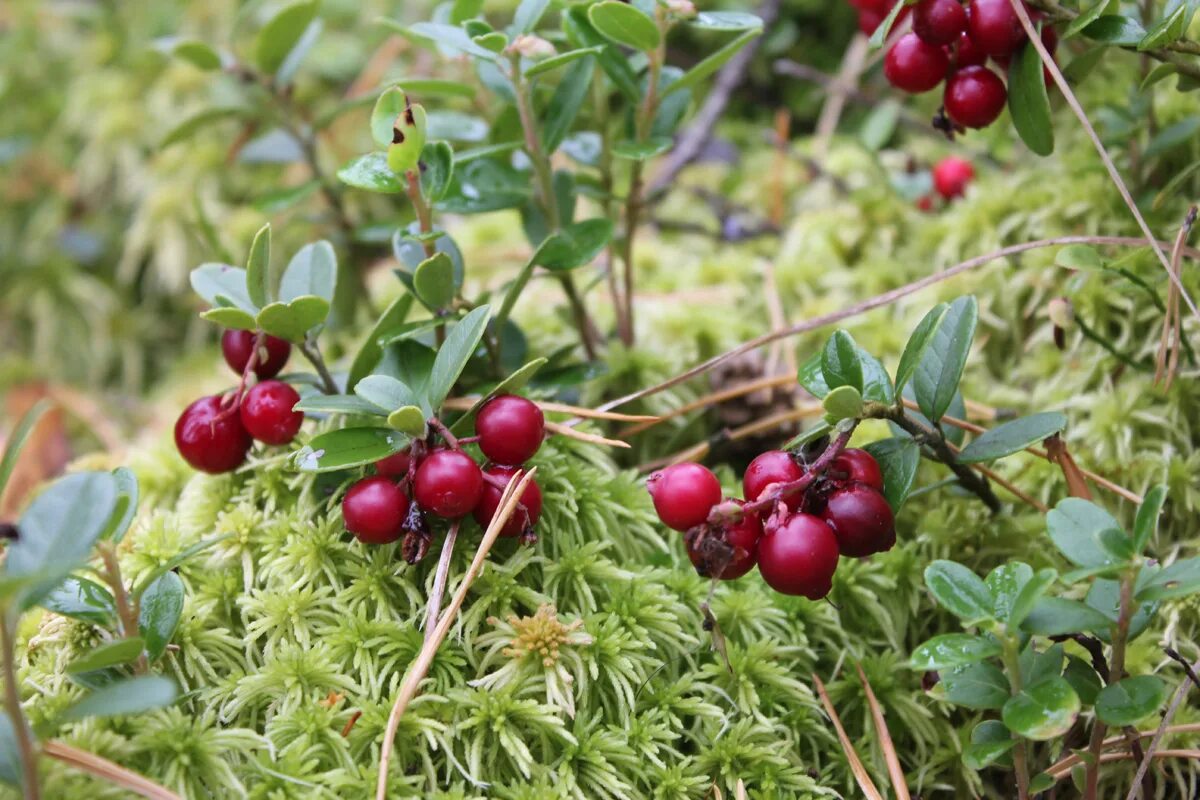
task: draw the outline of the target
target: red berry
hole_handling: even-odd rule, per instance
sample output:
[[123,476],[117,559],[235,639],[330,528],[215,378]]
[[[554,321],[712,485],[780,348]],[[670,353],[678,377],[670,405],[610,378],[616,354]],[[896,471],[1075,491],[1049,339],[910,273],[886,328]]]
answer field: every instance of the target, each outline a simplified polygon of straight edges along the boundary
[[913,33],[907,33],[894,44],[885,57],[884,70],[886,77],[892,85],[907,92],[916,94],[930,90],[940,84],[946,75],[949,64],[946,54],[941,47],[926,43]]
[[475,419],[475,429],[479,439],[479,447],[488,458],[494,462],[507,465],[518,465],[524,463],[538,451],[544,437],[545,423],[543,412],[537,405],[525,398],[513,395],[501,395],[490,400],[481,407]]
[[823,598],[832,589],[832,578],[838,563],[838,542],[831,528],[819,517],[804,513],[792,515],[771,529],[758,542],[758,565],[764,581],[778,592],[791,595],[801,595],[813,600]]
[[836,480],[842,482],[863,483],[881,491],[883,487],[883,476],[877,461],[867,451],[856,448],[846,448],[834,458],[830,468]]
[[478,503],[483,492],[484,483],[481,471],[473,459],[462,451],[450,450],[437,450],[425,457],[418,468],[413,483],[414,498],[421,507],[437,516],[451,519],[460,517],[472,511]]
[[370,544],[383,544],[395,541],[400,538],[404,521],[409,508],[409,500],[401,488],[390,479],[380,476],[374,476],[361,479],[348,490],[342,502],[343,519],[347,529],[361,541]]
[[241,423],[253,438],[270,445],[283,445],[291,442],[300,428],[304,418],[303,413],[292,409],[300,400],[299,394],[289,384],[276,380],[266,380],[252,387],[243,397],[240,410]]
[[[800,479],[806,472],[789,453],[779,450],[772,450],[760,454],[747,466],[743,479],[743,495],[747,501],[757,501],[772,485],[788,483]],[[803,492],[798,492],[786,499],[788,506],[794,509],[798,507],[803,497]]]
[[952,69],[957,69],[969,66],[976,66],[983,65],[987,59],[987,55],[970,37],[967,33],[963,33],[958,36],[957,42],[953,47],[953,52],[947,54],[951,56]]
[[[762,520],[757,514],[746,514],[736,523],[727,525],[720,531],[710,531],[697,546],[696,539],[689,540],[686,545],[689,558],[699,573],[705,577],[716,577],[723,580],[732,580],[743,576],[753,568],[757,561],[757,544],[762,535]],[[720,568],[720,560],[726,563],[718,575],[714,571]],[[719,533],[723,533],[724,546],[717,543],[723,539]],[[732,556],[728,552],[729,547],[733,549]],[[706,545],[707,540],[714,540]]]
[[866,8],[860,8],[857,15],[858,21],[858,28],[865,36],[871,36],[883,21],[886,17],[886,12],[881,12]]
[[918,210],[925,212],[931,212],[934,206],[934,202],[932,196],[927,194],[920,197],[915,201],[915,205]]
[[920,0],[914,8],[912,27],[917,36],[927,43],[934,45],[943,45],[953,43],[967,27],[967,14],[965,8],[956,0]]
[[250,436],[244,428],[236,410],[217,421],[218,417],[229,409],[221,409],[221,398],[217,396],[206,396],[195,401],[184,410],[178,419],[174,431],[175,441],[180,454],[195,469],[214,474],[232,471],[242,464],[252,443]]
[[834,491],[828,498],[822,517],[834,531],[841,554],[853,557],[862,557],[890,549],[896,542],[893,513],[886,500],[878,491],[864,484],[853,484]]
[[[509,537],[519,537],[526,527],[535,525],[539,519],[542,507],[542,494],[536,480],[531,480],[522,493],[519,505],[501,529],[500,536]],[[474,510],[474,518],[479,525],[486,529],[499,508],[503,490],[485,481],[481,497]],[[517,471],[518,467],[490,464],[482,470],[486,475],[500,477],[507,483]]]
[[[252,354],[256,333],[243,330],[226,330],[222,337],[221,345],[225,361],[235,373],[242,375]],[[264,339],[265,354],[260,352],[259,357],[254,369],[255,374],[261,379],[271,378],[278,374],[290,356],[291,344],[286,340],[267,335]]]
[[662,522],[675,530],[684,531],[704,523],[712,507],[721,502],[723,496],[720,484],[715,475],[705,467],[696,463],[686,462],[669,466],[652,474],[647,481],[647,489],[651,495],[657,514]]
[[849,4],[856,9],[870,11],[885,15],[890,11],[891,4],[890,0],[849,0]]
[[934,187],[938,194],[948,200],[962,196],[967,186],[975,176],[972,164],[968,160],[957,157],[951,156],[938,162],[933,169],[932,174]]
[[404,449],[376,462],[374,466],[378,474],[398,478],[407,476],[411,460],[411,454],[409,449]]
[[996,74],[985,67],[974,66],[960,69],[948,79],[943,100],[946,113],[953,122],[968,128],[982,128],[992,123],[1002,112],[1008,96],[1003,82]]
[[1009,0],[970,0],[968,19],[968,32],[972,40],[987,54],[994,57],[1003,57],[1011,55],[1027,38],[1020,21]]

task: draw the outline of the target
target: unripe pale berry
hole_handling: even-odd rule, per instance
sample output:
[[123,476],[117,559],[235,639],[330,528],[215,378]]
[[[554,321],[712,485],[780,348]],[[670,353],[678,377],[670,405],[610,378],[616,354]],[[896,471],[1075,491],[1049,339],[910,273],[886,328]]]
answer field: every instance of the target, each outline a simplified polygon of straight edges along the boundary
[[686,462],[669,466],[652,474],[647,481],[647,489],[651,495],[657,513],[663,523],[677,531],[685,531],[705,522],[712,507],[722,501],[721,485],[715,475],[704,466],[693,462]]
[[235,409],[231,414],[221,407],[221,398],[217,396],[206,396],[195,401],[184,410],[178,419],[174,431],[175,441],[180,454],[195,469],[214,474],[232,471],[242,464],[252,441]]

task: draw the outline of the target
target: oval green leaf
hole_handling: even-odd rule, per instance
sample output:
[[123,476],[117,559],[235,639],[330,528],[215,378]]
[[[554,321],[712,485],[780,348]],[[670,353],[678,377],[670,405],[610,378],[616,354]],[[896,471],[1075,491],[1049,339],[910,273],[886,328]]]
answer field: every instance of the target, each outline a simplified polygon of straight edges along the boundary
[[1043,412],[1004,423],[982,434],[965,447],[959,455],[957,460],[963,463],[976,463],[994,460],[1020,451],[1039,442],[1048,437],[1065,429],[1067,422],[1065,415],[1058,412]]
[[1049,100],[1043,72],[1041,56],[1035,47],[1028,43],[1013,58],[1009,66],[1008,87],[1008,104],[1014,127],[1027,146],[1036,154],[1046,156],[1053,152],[1054,141]]
[[1098,717],[1108,725],[1117,726],[1133,725],[1154,713],[1164,703],[1167,688],[1161,679],[1153,675],[1142,675],[1124,679],[1106,687],[1099,692],[1095,702],[1095,710]]
[[615,0],[605,0],[588,8],[588,18],[595,30],[612,42],[646,52],[653,50],[658,47],[661,37],[659,30],[653,19],[634,6]]
[[318,473],[352,468],[372,463],[402,450],[411,443],[408,437],[391,428],[373,427],[357,427],[334,430],[317,436],[293,456],[297,468],[302,471]]
[[970,622],[991,618],[993,611],[993,598],[984,581],[964,565],[946,560],[939,560],[933,562],[924,572],[925,582],[930,591],[941,606],[963,620]]
[[1006,702],[1002,711],[1002,719],[1008,729],[1026,738],[1038,741],[1044,741],[1064,735],[1070,728],[1079,714],[1081,703],[1072,686],[1062,677],[1053,677],[1026,688]]
[[1000,654],[1001,649],[996,639],[959,633],[953,633],[937,636],[923,643],[913,651],[910,661],[911,668],[918,670],[939,670],[977,662]]

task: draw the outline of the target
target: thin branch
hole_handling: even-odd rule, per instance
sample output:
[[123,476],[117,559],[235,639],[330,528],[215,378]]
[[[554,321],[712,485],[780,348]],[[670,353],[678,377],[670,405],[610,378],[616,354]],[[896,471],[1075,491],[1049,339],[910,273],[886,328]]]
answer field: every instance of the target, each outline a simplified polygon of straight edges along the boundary
[[1162,752],[1157,750],[1164,736],[1168,732],[1171,721],[1186,697],[1191,687],[1190,682],[1200,686],[1200,681],[1197,681],[1196,673],[1200,668],[1200,659],[1190,666],[1184,661],[1180,660],[1188,674],[1188,679],[1181,682],[1177,688],[1167,709],[1139,765],[1126,800],[1136,800],[1141,796],[1142,780],[1146,774],[1152,759]]
[[22,707],[18,688],[14,649],[13,632],[10,625],[9,611],[0,612],[0,656],[3,660],[5,703],[5,708],[17,742],[21,765],[23,793],[25,800],[40,800],[40,782],[37,766],[37,752],[32,733]]
[[978,496],[993,513],[999,512],[1002,506],[999,500],[992,491],[987,480],[969,466],[958,462],[955,451],[945,439],[940,430],[931,429],[911,418],[901,409],[889,406],[882,410],[880,416],[893,422],[916,439],[930,448],[937,460],[949,468],[956,476],[960,485]]
[[425,621],[425,641],[428,642],[434,634],[448,577],[453,551],[460,525],[460,519],[452,521],[446,534],[436,570],[434,584],[429,596]]
[[[122,636],[127,638],[137,636],[139,631],[138,612],[131,600],[125,587],[115,547],[110,541],[99,544],[98,549],[105,568],[105,578],[112,592],[120,623]],[[139,656],[135,665],[135,673],[144,675],[150,667],[144,653]]]
[[306,336],[305,340],[299,346],[301,352],[311,363],[322,381],[322,391],[326,394],[334,395],[339,394],[339,389],[323,358],[319,346],[315,340]]
[[627,442],[611,439],[595,434],[591,434],[579,431],[564,424],[547,421],[545,427],[547,431],[573,439],[590,443],[619,448],[629,448],[630,446]]
[[151,800],[181,800],[179,795],[141,775],[100,756],[71,746],[59,741],[50,740],[43,744],[43,753],[47,756],[115,785]]

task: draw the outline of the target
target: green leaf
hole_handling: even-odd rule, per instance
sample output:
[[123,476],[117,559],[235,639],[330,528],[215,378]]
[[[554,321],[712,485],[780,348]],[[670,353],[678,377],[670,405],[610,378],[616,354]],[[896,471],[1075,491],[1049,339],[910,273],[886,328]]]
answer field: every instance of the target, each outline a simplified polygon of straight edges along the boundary
[[911,334],[900,358],[895,377],[895,391],[900,394],[904,387],[912,377],[928,348],[933,341],[935,332],[949,309],[948,304],[940,303],[928,311]]
[[1076,245],[1069,245],[1060,249],[1055,256],[1055,265],[1069,269],[1080,270],[1095,270],[1102,269],[1104,264],[1100,256],[1095,249],[1087,245],[1078,244]]
[[60,615],[104,627],[111,626],[116,618],[115,601],[107,588],[89,579],[71,576],[42,598],[39,604],[42,608]]
[[897,19],[900,13],[906,5],[905,0],[897,0],[887,15],[871,35],[868,42],[871,50],[874,50],[882,47]]
[[1053,597],[1042,597],[1037,600],[1020,624],[1021,629],[1028,633],[1050,636],[1105,630],[1112,624],[1104,615],[1087,605],[1075,600]]
[[1069,38],[1075,35],[1088,26],[1102,15],[1107,7],[1111,6],[1111,0],[1099,0],[1096,3],[1072,20],[1062,34],[1063,39]]
[[175,572],[167,571],[147,587],[140,600],[138,625],[139,633],[144,640],[147,657],[151,663],[157,661],[165,651],[179,625],[184,603],[184,588],[182,580]]
[[233,306],[252,315],[257,314],[258,306],[251,300],[247,287],[247,276],[245,270],[230,265],[215,263],[205,263],[190,272],[190,282],[193,290],[214,307],[225,306]]
[[252,242],[246,266],[246,287],[251,302],[257,307],[262,308],[274,299],[275,293],[270,274],[270,263],[271,239],[270,224],[266,223],[256,234]]
[[456,292],[452,260],[444,253],[438,252],[432,257],[420,263],[413,274],[414,288],[419,299],[429,307],[436,310],[447,308],[453,302]]
[[971,734],[971,743],[964,748],[962,757],[965,765],[974,770],[981,770],[993,764],[1005,765],[1010,760],[1003,757],[1015,746],[1016,742],[1007,729],[999,720],[985,720],[976,725]]
[[1165,15],[1156,21],[1137,44],[1137,50],[1142,51],[1163,47],[1177,41],[1184,36],[1187,21],[1188,3],[1184,2],[1176,2],[1173,8],[1168,5]]
[[581,48],[568,51],[534,63],[525,70],[524,74],[526,78],[532,78],[549,72],[583,58],[597,54],[601,51],[602,47]]
[[[1092,583],[1085,598],[1086,604],[1109,619],[1110,630],[1097,629],[1092,632],[1105,643],[1110,641],[1111,628],[1115,628],[1120,614],[1120,581],[1115,579],[1096,579]],[[1130,642],[1147,628],[1157,607],[1157,603],[1150,601],[1143,602],[1135,593],[1135,597],[1141,604],[1136,608],[1130,621],[1128,638]],[[1149,573],[1143,570],[1143,576]]]
[[[579,61],[567,71],[553,93],[546,108],[542,125],[542,142],[546,152],[553,153],[563,142],[588,96],[595,70],[596,59],[588,57]],[[590,48],[573,52],[599,52],[599,48]]]
[[331,244],[324,239],[304,246],[293,256],[283,274],[279,288],[279,298],[286,303],[307,296],[315,296],[332,303],[337,277],[337,256]]
[[1195,141],[1197,135],[1200,131],[1200,115],[1192,115],[1161,130],[1150,141],[1143,152],[1146,159],[1156,158],[1177,148]]
[[982,579],[964,565],[946,560],[936,560],[924,572],[926,585],[940,605],[966,622],[973,622],[991,618],[993,611],[993,600],[990,592]]
[[715,73],[731,59],[736,53],[761,34],[761,29],[755,29],[744,32],[709,55],[692,67],[678,79],[664,89],[663,98],[678,91],[691,90]]
[[447,325],[453,319],[450,317],[436,317],[408,322],[388,330],[378,337],[378,342],[385,347],[413,339],[422,334]]
[[852,386],[841,386],[827,393],[822,402],[825,412],[836,420],[853,418],[858,416],[862,411],[863,403],[862,397],[858,390]]
[[118,543],[123,539],[136,515],[139,491],[136,475],[129,468],[121,467],[113,471],[113,475],[118,487],[119,492],[113,514],[100,538]]
[[1105,14],[1098,17],[1082,28],[1082,33],[1089,38],[1112,45],[1127,46],[1134,46],[1140,43],[1147,33],[1139,22],[1130,17],[1113,14]]
[[219,54],[207,43],[197,40],[181,40],[174,45],[172,52],[174,56],[183,60],[204,71],[213,71],[222,68],[222,60]]
[[920,459],[920,450],[915,441],[909,437],[892,437],[867,444],[864,449],[872,455],[880,466],[884,482],[883,493],[894,513],[899,511],[910,491],[918,470]]
[[859,349],[849,333],[839,329],[831,336],[822,352],[821,366],[826,385],[832,389],[842,386],[852,386],[861,393],[863,386],[863,369],[858,355]]
[[356,158],[337,171],[338,179],[349,186],[379,193],[396,194],[405,192],[405,187],[399,178],[388,166],[386,152],[374,152]]
[[68,664],[65,669],[67,674],[83,673],[131,663],[141,655],[145,645],[144,640],[139,636],[118,640],[99,646]]
[[1070,683],[1084,706],[1094,705],[1096,699],[1103,686],[1102,682],[1092,666],[1075,655],[1068,655],[1063,677]]
[[171,705],[178,695],[178,689],[171,679],[160,676],[138,676],[109,685],[92,693],[68,708],[59,718],[59,722],[70,722],[92,717],[104,717],[133,714]]
[[314,0],[304,0],[284,7],[271,18],[260,31],[256,39],[254,50],[255,62],[262,71],[269,74],[276,72],[283,64],[288,55],[301,38],[310,24],[316,18],[318,3]]
[[445,341],[439,349],[433,367],[429,385],[429,403],[435,411],[439,409],[442,403],[452,390],[459,377],[481,341],[490,315],[490,307],[484,304],[470,312],[449,331]]
[[940,606],[959,618],[968,622],[990,619],[992,614],[992,595],[981,578],[966,567],[952,561],[937,560],[925,568],[925,583]]
[[491,61],[498,59],[496,53],[474,42],[470,36],[460,27],[443,23],[427,22],[420,22],[406,28],[396,25],[388,20],[381,20],[403,35],[439,45],[452,53],[459,53]]
[[3,575],[16,578],[46,576],[23,591],[19,607],[26,608],[36,603],[59,584],[77,565],[85,560],[115,511],[120,490],[117,480],[110,472],[81,472],[68,475],[55,481],[32,501],[18,522],[19,538],[7,546]]
[[216,307],[201,313],[200,317],[221,327],[253,331],[257,329],[258,324],[254,315],[239,308],[229,307]]
[[420,407],[413,405],[407,405],[392,411],[387,418],[388,425],[394,429],[415,438],[423,438],[427,432],[426,416]]
[[610,241],[613,234],[613,224],[608,218],[594,218],[569,225],[560,231],[551,235],[539,247],[532,260],[536,264],[556,272],[571,270],[591,263]]
[[963,296],[952,302],[938,326],[913,375],[913,390],[919,408],[932,423],[938,423],[952,402],[968,357],[978,317],[977,303],[973,296]]
[[0,711],[0,782],[19,787],[24,786],[24,776],[16,733],[11,720],[6,712]]
[[516,10],[510,32],[514,34],[529,33],[535,29],[550,5],[550,0],[521,0]]
[[1001,654],[1001,648],[994,638],[958,633],[938,635],[923,643],[914,650],[910,660],[911,668],[918,670],[940,670],[978,662]]
[[256,318],[257,326],[269,334],[294,342],[300,342],[304,340],[307,333],[325,321],[330,311],[330,302],[322,297],[309,295],[299,297],[287,303],[277,302],[269,304],[261,310]]
[[1163,63],[1156,66],[1147,74],[1139,86],[1139,91],[1143,92],[1150,87],[1177,73],[1179,69],[1178,65],[1171,63]]
[[1081,706],[1080,700],[1069,683],[1061,677],[1053,677],[1030,686],[1008,700],[1003,707],[1002,716],[1005,726],[1015,733],[1032,740],[1044,741],[1060,737],[1069,730],[1078,716]]
[[1161,679],[1153,675],[1142,675],[1123,679],[1102,689],[1096,698],[1095,709],[1097,717],[1108,725],[1115,726],[1134,725],[1152,714],[1162,706],[1166,696],[1166,687]]
[[481,35],[473,36],[472,41],[478,45],[494,53],[500,54],[508,44],[508,37],[503,33],[494,31]]
[[413,302],[413,295],[406,293],[396,299],[386,308],[364,340],[353,360],[347,379],[347,392],[353,391],[358,382],[372,371],[384,354],[378,340],[382,333],[403,323],[410,312]]
[[958,461],[962,463],[976,463],[994,460],[1020,451],[1039,442],[1048,437],[1065,429],[1067,422],[1065,415],[1058,412],[1043,412],[1007,422],[983,433],[964,448],[958,456]]
[[388,412],[355,395],[327,395],[316,393],[304,397],[295,405],[294,410],[305,412],[384,416]]
[[159,143],[159,148],[164,149],[172,145],[185,141],[201,130],[217,122],[229,119],[247,116],[250,112],[247,108],[240,106],[225,106],[209,108],[196,113],[184,119],[169,130]]
[[1077,498],[1066,498],[1046,515],[1047,529],[1052,542],[1067,559],[1077,566],[1091,568],[1110,565],[1114,563],[1099,541],[1099,534],[1107,529],[1120,527],[1118,522],[1104,510],[1091,502]]
[[25,412],[8,436],[0,462],[0,498],[3,495],[16,464],[21,451],[39,420],[52,406],[48,400],[41,400],[36,403]]
[[1145,602],[1179,598],[1200,592],[1200,557],[1179,560],[1167,567],[1156,570],[1149,570],[1147,581],[1137,590],[1136,599],[1140,602]]
[[1133,541],[1120,528],[1109,528],[1100,532],[1098,539],[1101,546],[1112,558],[1114,563],[1125,564],[1134,556]]
[[454,152],[451,146],[445,141],[427,142],[421,156],[420,161],[423,167],[420,176],[423,192],[432,202],[442,199],[446,194],[451,184],[454,172]]
[[1028,564],[1018,561],[1009,561],[994,568],[985,578],[985,583],[991,596],[994,619],[1001,621],[1007,620],[1022,589],[1034,578],[1033,570]]
[[602,35],[614,43],[646,52],[656,49],[661,41],[660,31],[652,18],[635,7],[616,0],[605,0],[588,8],[588,17],[593,27]]
[[393,142],[387,146],[386,161],[388,168],[398,175],[404,174],[418,167],[420,156],[424,149],[427,135],[427,114],[421,105],[413,104],[396,119],[393,132]]
[[396,122],[407,106],[407,97],[405,91],[399,86],[392,86],[383,92],[376,101],[370,116],[370,130],[376,145],[385,149],[393,143]]
[[1049,98],[1045,82],[1041,58],[1036,48],[1027,42],[1010,62],[1008,80],[1008,104],[1013,124],[1021,138],[1034,153],[1045,157],[1054,151],[1054,141]]
[[375,374],[366,377],[358,383],[355,389],[356,394],[364,400],[375,405],[387,413],[405,406],[420,404],[419,394],[414,389],[395,377],[387,375]]
[[990,662],[979,662],[950,670],[942,673],[939,688],[940,694],[946,701],[969,708],[978,709],[998,709],[1003,707],[1010,697],[1008,680],[1000,669]]
[[587,9],[581,5],[567,9],[562,16],[563,29],[572,45],[576,47],[589,47],[598,46],[603,47],[597,58],[604,72],[629,103],[636,104],[641,100],[637,77],[624,54],[622,53],[594,28],[588,18]]
[[1050,568],[1040,570],[1035,574],[1023,585],[1013,601],[1006,617],[998,617],[1007,624],[1010,629],[1015,629],[1021,626],[1031,612],[1043,598],[1045,593],[1057,578],[1057,570]]
[[698,13],[695,17],[687,21],[690,26],[708,30],[729,31],[760,29],[764,26],[761,18],[751,13],[727,11],[707,11]]
[[316,436],[294,456],[296,466],[300,471],[317,473],[341,470],[373,463],[402,450],[410,444],[410,438],[390,428],[374,427],[355,427],[335,430]]
[[618,141],[611,147],[611,152],[614,157],[636,161],[644,161],[666,152],[671,148],[673,142],[671,137],[659,136],[650,138],[643,142],[628,140]]
[[820,420],[784,444],[781,449],[788,450],[792,450],[801,447],[826,435],[834,428],[828,421]]

